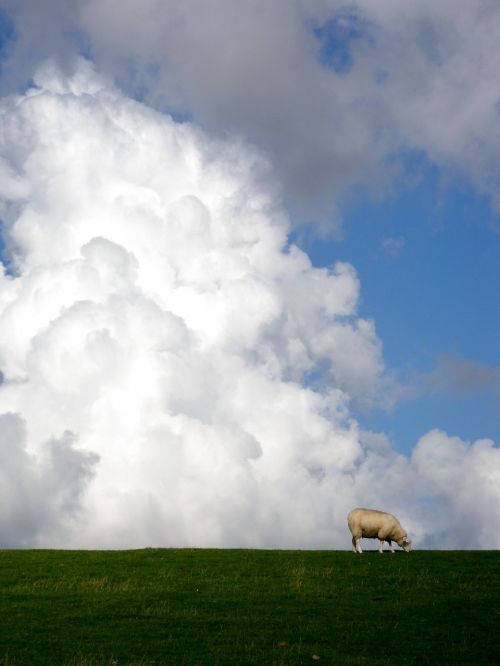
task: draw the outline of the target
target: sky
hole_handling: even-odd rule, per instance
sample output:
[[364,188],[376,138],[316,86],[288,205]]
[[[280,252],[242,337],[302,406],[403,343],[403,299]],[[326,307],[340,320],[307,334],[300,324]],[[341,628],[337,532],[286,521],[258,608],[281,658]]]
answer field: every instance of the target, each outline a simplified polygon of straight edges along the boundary
[[103,0],[0,0],[0,212],[1,232],[0,325],[0,543],[2,547],[114,548],[153,546],[351,548],[345,517],[354,506],[372,506],[397,514],[416,548],[499,548],[500,542],[500,363],[498,354],[500,263],[500,8],[495,1],[322,0],[171,1]]

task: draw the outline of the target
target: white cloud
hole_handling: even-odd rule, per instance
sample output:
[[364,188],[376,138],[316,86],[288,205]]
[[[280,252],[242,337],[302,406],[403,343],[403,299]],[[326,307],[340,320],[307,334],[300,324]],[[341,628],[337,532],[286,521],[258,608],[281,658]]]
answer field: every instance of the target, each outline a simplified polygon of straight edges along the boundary
[[[126,97],[83,62],[69,80],[50,64],[25,96],[4,98],[0,106],[0,156],[17,184],[1,192],[6,240],[16,275],[3,274],[0,283],[0,413],[11,413],[1,423],[3,440],[16,449],[19,462],[4,487],[3,535],[9,544],[115,547],[144,545],[349,546],[345,517],[354,504],[371,504],[395,511],[420,544],[430,543],[429,516],[437,514],[424,503],[430,492],[442,511],[446,545],[465,542],[466,535],[451,518],[461,512],[482,522],[468,545],[486,547],[487,512],[481,515],[469,494],[456,505],[448,495],[448,479],[432,477],[433,435],[419,443],[412,462],[394,452],[385,437],[362,432],[350,412],[351,401],[384,401],[384,368],[374,324],[356,315],[360,284],[352,266],[340,263],[328,270],[314,268],[305,254],[286,242],[290,223],[273,190],[268,163],[252,148],[236,140],[217,140],[190,124],[175,124],[172,119]],[[457,459],[465,474],[471,458],[479,462],[483,447],[474,444],[471,456],[462,455],[462,442]],[[321,392],[307,386],[310,376],[327,375]],[[494,486],[485,486],[481,507],[496,496]],[[489,470],[478,462],[475,477],[478,483]],[[492,464],[496,464],[497,449],[489,448]]]
[[428,498],[433,510],[428,512],[428,522],[424,541],[431,547],[452,548],[482,548],[491,549],[500,547],[500,538],[497,527],[500,523],[500,449],[494,446],[492,440],[482,439],[470,444],[435,429],[420,439],[413,453],[412,461],[421,484],[421,492],[428,494]]
[[[14,17],[16,39],[6,44],[3,68],[4,87],[26,81],[41,58],[54,55],[67,73],[77,52],[91,53],[98,66],[131,94],[162,110],[166,108],[194,118],[196,122],[219,134],[236,133],[265,149],[282,181],[286,195],[305,218],[327,218],[331,226],[339,223],[334,214],[340,196],[354,185],[366,185],[379,196],[394,175],[385,158],[407,150],[423,153],[448,176],[466,178],[498,208],[497,182],[500,173],[498,91],[500,9],[496,0],[483,0],[473,3],[463,0],[396,2],[389,0],[358,0],[347,5],[337,0],[319,2],[250,0],[236,4],[228,0],[192,0],[164,3],[129,0],[100,0],[42,3],[31,0],[5,1],[6,10]],[[345,70],[335,71],[336,63],[346,61]]]
[[[48,65],[26,96],[3,99],[0,152],[22,186],[16,197],[4,192],[6,240],[17,275],[2,277],[0,363],[5,380],[0,388],[1,410],[19,413],[26,420],[28,441],[36,453],[52,435],[68,429],[77,434],[80,447],[100,455],[95,477],[83,501],[82,526],[75,543],[119,545],[156,542],[205,544],[305,542],[314,535],[314,527],[328,508],[310,507],[311,519],[303,524],[293,517],[292,507],[302,505],[301,512],[317,500],[316,488],[327,475],[335,488],[335,479],[351,469],[360,452],[356,425],[349,420],[348,399],[374,395],[384,369],[374,328],[356,317],[359,284],[353,268],[342,263],[328,271],[314,268],[298,247],[287,248],[288,219],[262,181],[268,165],[251,149],[238,142],[217,142],[190,125],[181,125],[101,84],[85,62],[72,81]],[[322,396],[301,386],[305,375],[323,364],[333,367],[339,388]]]
[[10,413],[0,414],[0,523],[2,548],[17,547],[30,547],[49,543],[65,545],[59,540],[62,526],[69,532],[75,529],[81,515],[80,498],[93,474],[93,469],[98,461],[97,456],[76,448],[74,435],[66,431],[59,439],[54,438],[42,444],[36,454],[29,451],[26,439],[26,424],[18,415]]
[[496,528],[500,520],[500,450],[491,440],[481,439],[471,443],[434,429],[422,437],[417,443],[409,459],[391,450],[390,444],[383,436],[360,433],[366,454],[358,464],[355,476],[356,496],[364,499],[369,506],[390,507],[410,534],[416,548],[455,549],[499,549],[500,537]]
[[398,257],[402,252],[404,248],[405,244],[405,238],[400,236],[396,237],[389,237],[383,238],[380,245],[382,250],[385,255],[392,257]]

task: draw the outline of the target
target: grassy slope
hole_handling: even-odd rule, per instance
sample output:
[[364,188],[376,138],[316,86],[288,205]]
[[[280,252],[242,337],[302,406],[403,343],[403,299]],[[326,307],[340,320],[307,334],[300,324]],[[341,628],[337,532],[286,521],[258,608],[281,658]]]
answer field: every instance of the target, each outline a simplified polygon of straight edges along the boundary
[[348,552],[216,550],[148,550],[125,552],[0,551],[0,664],[218,664],[300,664],[318,662],[329,664],[500,664],[500,552],[418,552],[398,554],[366,552],[361,557]]

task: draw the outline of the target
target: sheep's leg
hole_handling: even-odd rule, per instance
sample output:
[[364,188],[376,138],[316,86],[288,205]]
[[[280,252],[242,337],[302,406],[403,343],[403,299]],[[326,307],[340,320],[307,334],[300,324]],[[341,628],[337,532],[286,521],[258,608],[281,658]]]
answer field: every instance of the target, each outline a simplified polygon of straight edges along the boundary
[[352,540],[352,551],[355,553],[357,553],[357,550],[356,539],[353,535]]
[[361,537],[358,537],[356,540],[356,548],[358,553],[362,553],[363,552],[361,546]]
[[395,553],[395,551],[391,540],[389,540],[388,542],[392,553]]
[[383,553],[383,549],[384,541],[383,539],[379,539],[379,553]]

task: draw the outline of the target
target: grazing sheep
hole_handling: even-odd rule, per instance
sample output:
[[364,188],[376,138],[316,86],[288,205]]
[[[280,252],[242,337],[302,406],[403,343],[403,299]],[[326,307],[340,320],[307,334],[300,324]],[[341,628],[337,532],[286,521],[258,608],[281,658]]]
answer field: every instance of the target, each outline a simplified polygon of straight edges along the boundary
[[407,534],[400,524],[396,517],[391,514],[381,511],[363,508],[356,508],[349,513],[348,518],[348,525],[352,535],[352,546],[353,552],[362,553],[361,542],[361,538],[378,538],[380,542],[379,553],[383,552],[384,541],[387,541],[393,553],[395,552],[391,542],[394,541],[408,553],[411,549],[411,541],[407,538]]

